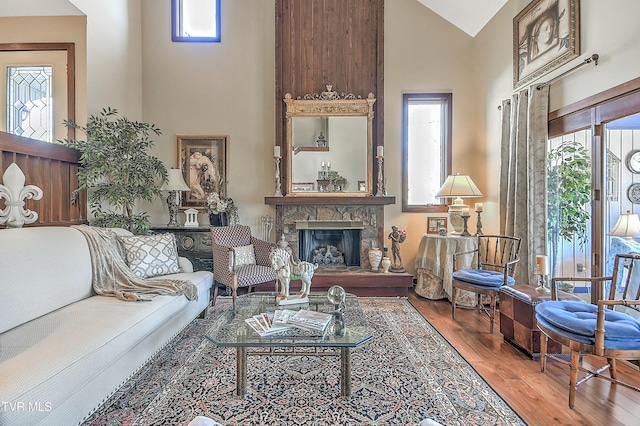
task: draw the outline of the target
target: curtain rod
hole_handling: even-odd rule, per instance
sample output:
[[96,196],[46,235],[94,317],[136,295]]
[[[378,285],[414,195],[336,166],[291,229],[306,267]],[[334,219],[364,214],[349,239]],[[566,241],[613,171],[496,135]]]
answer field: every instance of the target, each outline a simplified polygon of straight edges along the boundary
[[592,62],[593,62],[596,67],[598,64],[599,54],[592,54],[591,57],[587,58],[581,63],[578,64],[548,81],[540,84],[535,88],[540,90],[547,85],[549,85],[558,80],[567,74],[579,68]]
[[[546,82],[541,83],[535,87],[538,90],[540,90],[546,86],[549,85],[558,80],[567,74],[574,71],[579,68],[583,66],[593,62],[596,67],[598,65],[599,55],[597,54],[592,54],[590,57],[585,59],[580,63],[562,73],[550,80]],[[501,110],[501,105],[498,105],[498,110]]]

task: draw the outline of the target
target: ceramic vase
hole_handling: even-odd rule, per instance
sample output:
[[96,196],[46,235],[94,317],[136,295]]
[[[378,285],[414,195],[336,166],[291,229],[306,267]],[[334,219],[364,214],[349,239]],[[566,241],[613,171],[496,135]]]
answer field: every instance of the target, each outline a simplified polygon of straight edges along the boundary
[[382,250],[381,250],[377,248],[373,248],[369,250],[369,254],[368,254],[371,266],[371,271],[374,272],[378,272],[379,270],[379,266],[382,259]]
[[390,258],[385,256],[381,261],[381,266],[384,273],[389,273],[389,269],[391,264],[391,262]]

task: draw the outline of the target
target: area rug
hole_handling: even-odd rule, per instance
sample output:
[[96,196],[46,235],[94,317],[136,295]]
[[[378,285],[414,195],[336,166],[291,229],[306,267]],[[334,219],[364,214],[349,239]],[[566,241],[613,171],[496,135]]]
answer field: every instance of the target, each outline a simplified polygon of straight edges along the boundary
[[526,424],[405,298],[359,298],[374,333],[373,339],[352,351],[352,395],[349,401],[340,399],[340,366],[338,357],[293,356],[289,357],[249,357],[247,395],[243,400],[235,397],[235,350],[231,348],[218,348],[203,337],[221,311],[229,306],[230,301],[220,298],[209,319],[197,319],[173,340],[93,414],[83,425],[185,425],[197,415],[207,416],[225,425],[415,425],[427,417],[445,425],[521,425]]

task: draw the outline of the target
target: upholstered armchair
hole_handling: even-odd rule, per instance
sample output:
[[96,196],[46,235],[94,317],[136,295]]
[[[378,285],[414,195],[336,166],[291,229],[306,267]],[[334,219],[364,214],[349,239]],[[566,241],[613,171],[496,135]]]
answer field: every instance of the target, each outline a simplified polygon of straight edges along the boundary
[[218,291],[218,283],[226,285],[227,291],[231,290],[234,305],[239,287],[247,287],[250,292],[253,286],[264,283],[271,282],[275,283],[276,276],[270,262],[269,255],[275,244],[253,237],[249,226],[241,225],[212,227],[212,242],[214,282],[214,292],[212,304],[215,304]]
[[[543,373],[546,369],[547,358],[570,366],[568,403],[570,408],[574,407],[577,387],[591,378],[598,377],[640,392],[638,387],[619,380],[616,369],[616,361],[620,359],[634,361],[640,360],[640,293],[640,254],[618,254],[615,258],[612,276],[587,278],[557,277],[552,280],[551,290],[552,300],[543,302],[536,306],[537,327],[541,330],[540,367]],[[591,283],[592,288],[591,297],[593,303],[557,300],[556,285],[557,281],[582,281]],[[570,349],[570,362],[547,353],[548,337]],[[584,368],[580,363],[581,356],[589,354],[607,359],[607,363],[594,371]],[[602,374],[609,369],[609,377]],[[586,373],[579,379],[579,372]]]
[[[490,333],[493,335],[496,306],[496,301],[500,287],[504,285],[511,285],[516,284],[513,275],[518,262],[521,239],[517,237],[497,235],[484,235],[478,237],[477,249],[453,254],[453,264],[455,269],[459,256],[475,256],[474,269],[466,269],[454,270],[452,277],[452,293],[451,297],[452,309],[452,318],[455,319],[458,294],[460,290],[476,293],[476,307],[488,315],[490,320]],[[490,299],[489,310],[483,305],[482,296],[486,296]]]

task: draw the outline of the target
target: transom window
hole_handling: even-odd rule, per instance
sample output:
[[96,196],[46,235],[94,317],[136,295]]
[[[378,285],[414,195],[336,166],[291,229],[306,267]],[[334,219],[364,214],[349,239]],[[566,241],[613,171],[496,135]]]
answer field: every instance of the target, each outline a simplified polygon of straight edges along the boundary
[[175,42],[220,42],[220,0],[172,0],[172,40]]
[[452,93],[416,93],[403,95],[403,195],[402,212],[437,212],[446,211],[446,199],[436,198],[435,195],[451,171],[451,163]]
[[21,136],[48,142],[53,142],[52,71],[54,69],[50,66],[9,66],[7,70],[7,97],[6,114],[7,132]]

